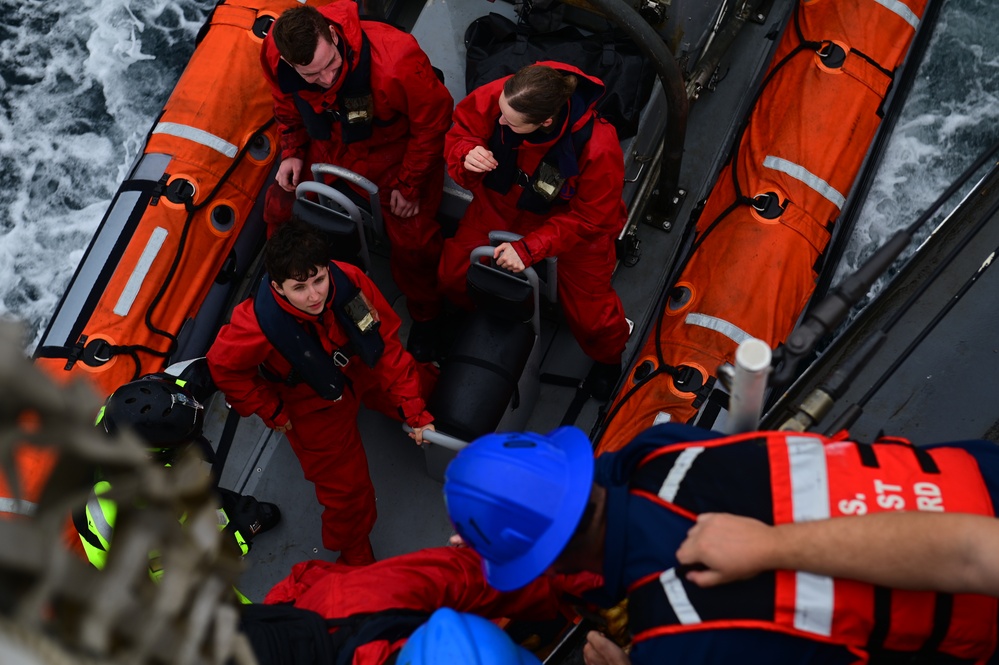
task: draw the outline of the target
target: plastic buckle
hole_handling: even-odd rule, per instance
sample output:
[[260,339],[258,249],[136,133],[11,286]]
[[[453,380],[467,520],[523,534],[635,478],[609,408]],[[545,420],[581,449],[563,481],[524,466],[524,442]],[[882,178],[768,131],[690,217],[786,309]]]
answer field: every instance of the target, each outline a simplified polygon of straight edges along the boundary
[[347,366],[350,362],[350,358],[339,350],[333,351],[332,357],[334,364],[338,367],[342,368]]

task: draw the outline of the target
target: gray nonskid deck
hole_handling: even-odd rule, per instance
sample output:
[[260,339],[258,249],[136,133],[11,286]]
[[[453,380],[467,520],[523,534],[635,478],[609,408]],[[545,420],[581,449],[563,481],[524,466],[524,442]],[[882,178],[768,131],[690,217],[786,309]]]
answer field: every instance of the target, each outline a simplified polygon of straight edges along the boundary
[[[286,439],[266,429],[256,416],[241,420],[223,476],[221,485],[279,504],[285,518],[275,530],[260,536],[245,559],[247,566],[239,588],[257,602],[275,582],[287,575],[294,563],[313,558],[332,560],[337,555],[322,548],[320,533],[320,507]],[[439,482],[428,475],[423,452],[402,432],[400,424],[379,413],[362,410],[359,421],[377,499],[379,517],[371,537],[376,557],[381,558],[445,543],[451,533]],[[730,138],[738,124],[735,111],[745,106],[773,43],[765,37],[771,26],[748,26],[736,45],[742,56],[729,60],[727,78],[717,92],[707,93],[691,109],[680,184],[691,192],[678,215],[681,223],[687,220],[699,197],[705,195],[725,156]],[[666,271],[680,248],[681,235],[639,223],[643,259],[634,267],[619,266],[614,281],[628,315],[637,325],[626,351],[626,363],[641,346],[645,330],[657,313],[656,301],[666,281]],[[463,96],[463,48],[453,49],[472,18],[493,11],[512,12],[510,5],[479,0],[463,0],[459,3],[428,2],[413,31],[426,47],[432,61],[443,70],[456,101]],[[555,311],[543,318],[541,346],[545,350],[540,372],[582,379],[591,365]],[[543,384],[527,428],[544,433],[560,425],[576,393],[575,388]],[[372,276],[403,319],[402,336],[405,340],[409,325],[403,300],[390,277],[384,252],[375,256]],[[220,394],[211,403],[205,435],[217,442],[228,411]],[[663,94],[658,90],[641,120],[651,134],[660,132],[665,112]],[[575,424],[589,432],[600,416],[601,405],[591,398],[584,405]],[[624,143],[629,176],[636,174],[636,156],[653,151],[633,140]],[[777,0],[770,24],[790,6],[789,0]],[[636,185],[627,185],[625,195],[628,202],[636,196]],[[443,39],[434,30],[448,32]]]

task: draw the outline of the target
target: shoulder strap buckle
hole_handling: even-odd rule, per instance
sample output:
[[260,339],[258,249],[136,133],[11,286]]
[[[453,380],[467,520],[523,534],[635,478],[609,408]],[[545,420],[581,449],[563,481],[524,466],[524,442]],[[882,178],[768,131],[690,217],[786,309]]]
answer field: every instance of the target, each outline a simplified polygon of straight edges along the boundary
[[345,367],[349,364],[350,360],[349,356],[342,352],[342,350],[337,350],[333,352],[332,357],[333,361],[336,366],[341,368]]

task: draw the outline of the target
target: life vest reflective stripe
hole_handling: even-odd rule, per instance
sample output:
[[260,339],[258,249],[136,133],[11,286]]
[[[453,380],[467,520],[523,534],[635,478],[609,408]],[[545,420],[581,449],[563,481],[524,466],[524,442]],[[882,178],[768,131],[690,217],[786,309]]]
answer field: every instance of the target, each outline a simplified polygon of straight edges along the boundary
[[346,311],[346,307],[361,291],[334,262],[330,262],[329,267],[334,294],[330,309],[350,340],[349,348],[334,349],[332,354],[326,351],[318,340],[307,331],[304,325],[277,303],[270,285],[270,277],[266,274],[262,277],[254,302],[254,311],[263,334],[275,348],[292,366],[292,377],[279,377],[286,381],[294,381],[297,375],[323,398],[334,401],[342,396],[345,380],[342,368],[355,353],[371,368],[375,365],[384,350],[384,341],[376,329],[368,334],[363,334]]
[[56,460],[56,454],[52,449],[34,446],[23,442],[14,445],[11,454],[9,471],[14,477],[10,477],[0,471],[0,520],[20,518],[33,515],[37,510],[37,505]]
[[33,502],[22,499],[18,499],[5,497],[0,497],[0,518],[17,515],[20,516],[31,516],[36,510],[38,505]]
[[[369,41],[362,28],[362,43],[358,63],[345,74],[343,83],[337,92],[335,104],[321,112],[316,112],[312,105],[299,94],[299,90],[311,85],[306,83],[291,65],[282,60],[278,63],[278,75],[282,89],[290,90],[296,107],[301,115],[307,133],[314,140],[330,140],[332,136],[332,125],[335,119],[341,127],[340,141],[347,144],[370,139],[375,119],[371,86],[371,58]],[[376,123],[382,125],[392,124],[398,117]],[[344,64],[351,60],[349,49],[343,56]],[[344,38],[340,37],[340,44],[344,43]]]
[[[882,440],[872,445],[827,439],[817,435],[796,435],[773,432],[746,434],[713,441],[674,445],[655,451],[640,462],[632,473],[631,494],[692,518],[703,512],[727,511],[777,524],[896,510],[996,514],[975,459],[961,448],[918,449],[902,439]],[[685,630],[727,627],[746,627],[772,630],[842,645],[855,650],[938,653],[981,661],[995,652],[999,600],[982,596],[898,591],[796,571],[776,571],[724,587],[701,589],[671,569],[640,580],[629,590],[632,627],[636,642]]]

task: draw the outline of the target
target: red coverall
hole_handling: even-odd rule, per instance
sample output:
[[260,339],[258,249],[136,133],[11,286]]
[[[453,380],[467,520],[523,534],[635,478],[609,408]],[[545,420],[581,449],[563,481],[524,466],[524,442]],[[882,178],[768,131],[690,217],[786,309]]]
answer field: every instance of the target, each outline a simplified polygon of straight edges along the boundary
[[[509,618],[529,620],[556,619],[560,612],[568,610],[562,594],[578,595],[601,585],[603,579],[591,573],[543,576],[521,589],[506,593],[498,592],[486,583],[482,570],[481,558],[470,548],[441,547],[427,549],[387,559],[366,567],[358,568],[322,561],[307,561],[294,566],[290,575],[273,587],[265,599],[265,603],[293,602],[296,607],[313,611],[329,619],[344,618],[355,614],[377,612],[389,609],[411,609],[432,612],[441,607],[450,607],[461,612],[470,612],[490,618]],[[354,654],[353,665],[380,665],[405,643],[404,639],[393,642],[380,641],[362,645]]]
[[[368,537],[376,518],[375,496],[357,423],[360,399],[415,428],[425,426],[434,419],[425,409],[424,393],[430,387],[423,382],[417,363],[399,342],[400,320],[371,280],[353,265],[337,263],[353,284],[358,285],[380,316],[384,351],[374,368],[370,368],[356,355],[342,371],[352,384],[345,388],[341,399],[331,403],[303,382],[293,386],[264,379],[257,367],[262,364],[274,375],[287,377],[292,366],[267,340],[256,319],[252,298],[241,303],[234,309],[230,323],[224,326],[206,356],[213,380],[239,415],[246,416],[256,413],[271,428],[293,423],[286,435],[301,464],[306,479],[314,483],[319,502],[322,506],[322,542],[327,549],[340,552],[345,563],[370,563],[373,559]],[[275,291],[274,296],[279,305],[307,327],[313,328],[327,353],[346,345],[349,339],[330,309],[336,288],[331,280],[327,306],[322,315],[312,316],[295,308]]]
[[[344,145],[338,121],[333,123],[331,140],[311,140],[290,91],[282,90],[276,75],[280,56],[271,36],[265,38],[261,54],[262,65],[273,94],[275,116],[281,131],[281,158],[304,158],[306,170],[315,162],[330,163],[353,170],[378,185],[386,232],[391,244],[391,268],[394,281],[406,297],[409,311],[414,321],[427,321],[439,315],[440,303],[435,276],[443,241],[436,215],[442,196],[444,173],[442,157],[445,131],[450,127],[453,99],[433,71],[429,60],[412,36],[381,22],[360,21],[355,2],[333,2],[317,9],[333,24],[347,50],[342,72],[329,90],[303,82],[298,94],[319,113],[334,104],[349,68],[356,67],[360,59],[362,28],[369,41],[371,57],[371,87],[375,117],[370,138]],[[271,228],[288,220],[294,195],[274,184],[268,190],[264,216]],[[419,213],[409,218],[397,217],[389,211],[391,190],[395,189],[408,201],[419,201]]]
[[[445,137],[445,156],[449,172],[455,182],[475,194],[453,238],[445,241],[438,277],[442,292],[456,302],[469,305],[465,282],[471,249],[488,244],[488,231],[507,230],[525,236],[513,246],[526,267],[552,256],[558,257],[558,295],[569,327],[585,353],[598,362],[614,364],[619,362],[630,332],[621,302],[610,283],[615,263],[615,240],[627,220],[622,194],[624,179],[623,154],[614,128],[601,118],[594,122],[591,136],[577,157],[580,175],[569,179],[559,195],[569,203],[553,206],[550,214],[542,215],[517,208],[523,188],[515,184],[505,196],[482,185],[484,175],[464,169],[465,155],[476,146],[487,147],[500,118],[498,100],[506,78],[479,87],[458,104],[454,112],[454,124]],[[526,174],[532,174],[549,149],[566,130],[567,120],[559,130],[551,132],[551,140],[540,144],[524,141],[517,151],[517,167]],[[587,79],[602,92],[604,85],[597,79],[585,75],[572,66],[551,62],[540,63]],[[587,100],[588,108],[573,127],[580,128],[595,114],[592,107],[599,95]]]

